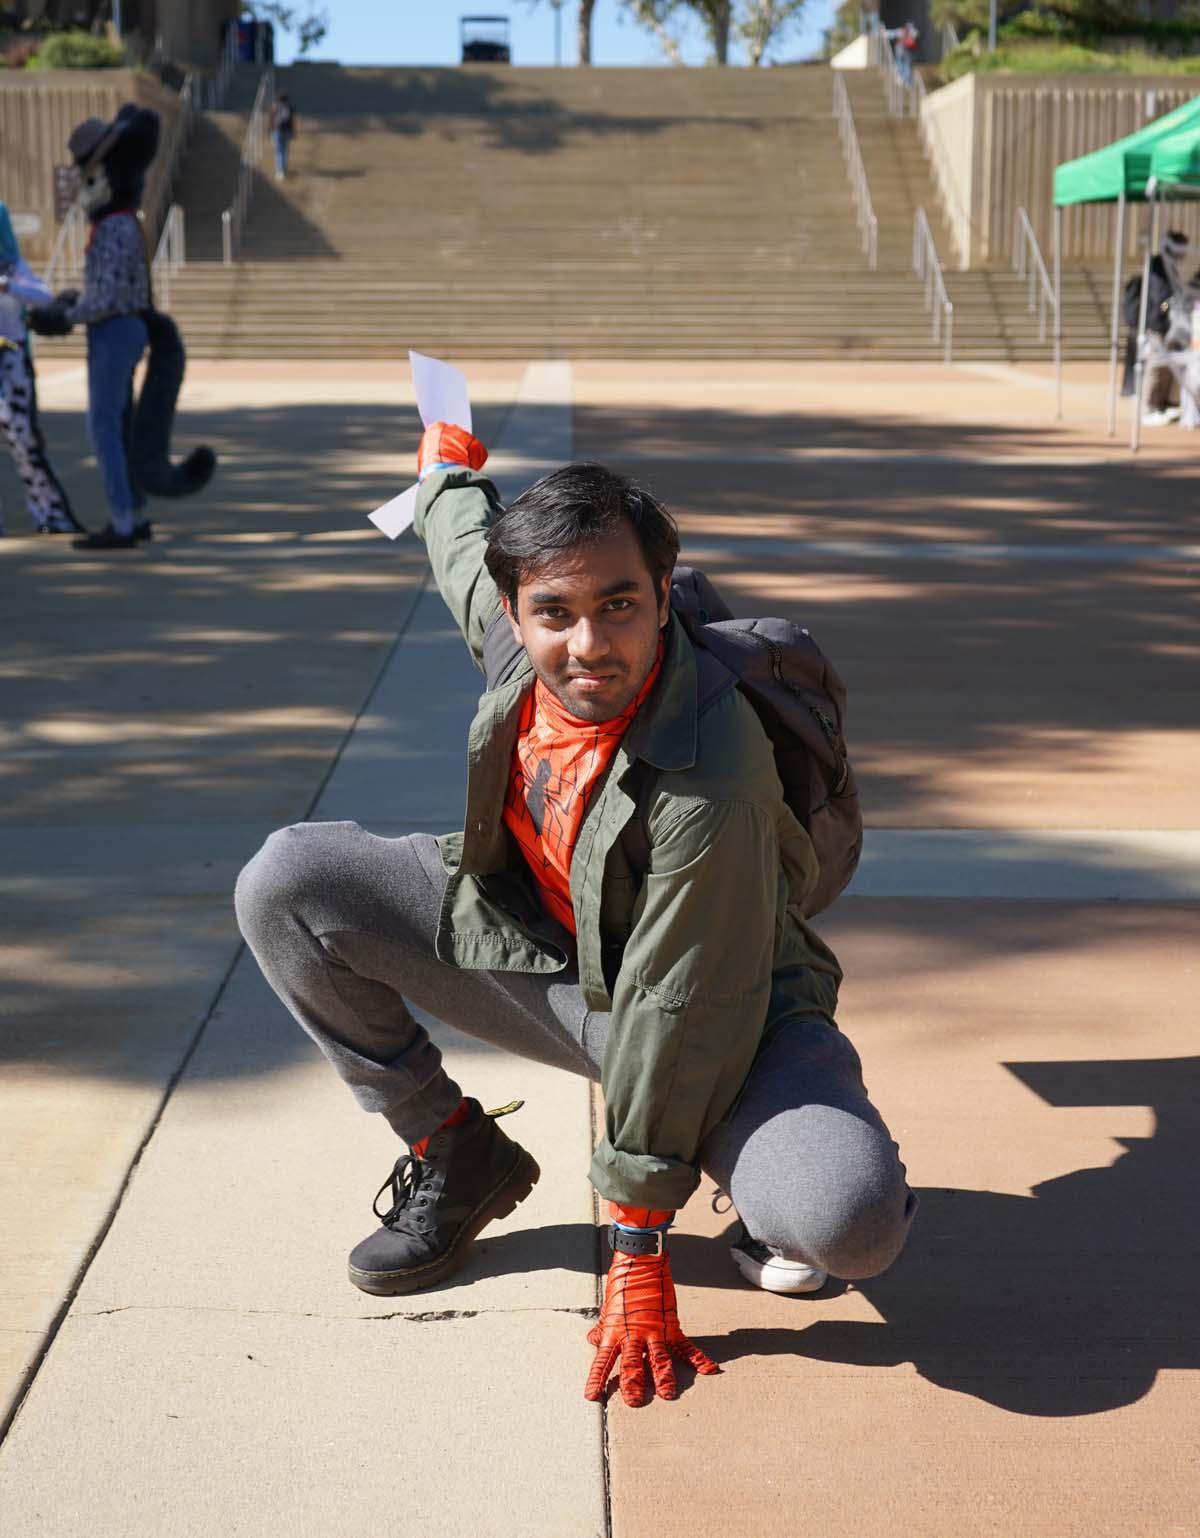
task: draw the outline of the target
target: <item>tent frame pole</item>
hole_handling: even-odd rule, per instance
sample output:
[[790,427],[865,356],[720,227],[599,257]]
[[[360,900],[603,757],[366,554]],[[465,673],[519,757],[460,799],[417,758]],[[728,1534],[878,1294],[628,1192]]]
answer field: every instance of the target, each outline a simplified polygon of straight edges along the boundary
[[1110,335],[1110,359],[1108,413],[1108,436],[1113,437],[1116,431],[1117,407],[1117,390],[1121,297],[1127,204],[1126,191],[1122,188],[1117,207],[1116,236],[1115,244]]
[[1130,443],[1131,452],[1135,453],[1139,450],[1145,369],[1146,328],[1151,257],[1157,244],[1158,206],[1158,188],[1156,178],[1152,177],[1147,181],[1147,224],[1139,311],[1134,398]]
[[1063,413],[1062,344],[1062,229],[1063,211],[1061,205],[1056,205],[1054,225],[1054,251],[1053,255],[1054,271],[1055,318],[1054,350],[1056,386],[1056,420],[1061,421]]

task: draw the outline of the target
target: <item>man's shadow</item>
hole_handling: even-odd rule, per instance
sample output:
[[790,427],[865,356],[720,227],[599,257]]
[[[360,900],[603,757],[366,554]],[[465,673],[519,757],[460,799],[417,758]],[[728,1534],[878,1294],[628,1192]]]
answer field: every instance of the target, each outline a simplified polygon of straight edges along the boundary
[[[1200,1161],[1200,1058],[1008,1064],[1020,1080],[1055,1107],[1149,1105],[1157,1118],[1153,1137],[1121,1140],[1124,1150],[1111,1166],[1085,1169],[1042,1183],[1029,1197],[959,1189],[922,1188],[920,1209],[905,1254],[884,1276],[854,1284],[884,1317],[880,1323],[822,1320],[804,1326],[811,1299],[778,1300],[786,1322],[772,1329],[742,1329],[700,1341],[717,1361],[772,1353],[886,1368],[910,1362],[926,1380],[1019,1414],[1053,1417],[1097,1413],[1135,1402],[1150,1390],[1160,1368],[1200,1368],[1200,1198],[1196,1171]],[[478,1274],[549,1264],[584,1269],[580,1225],[562,1225],[537,1235],[514,1232],[481,1242],[473,1267]],[[738,1286],[725,1242],[678,1235],[671,1244],[676,1280],[691,1285]]]
[[922,1378],[1019,1414],[1052,1417],[1097,1413],[1135,1402],[1150,1390],[1161,1368],[1200,1368],[1200,1206],[1196,1174],[1200,1153],[1200,1058],[1008,1064],[1020,1080],[1055,1107],[1150,1105],[1157,1121],[1151,1138],[1119,1140],[1125,1150],[1111,1166],[1085,1169],[1042,1183],[1027,1197],[957,1189],[925,1189],[907,1251],[884,1276],[855,1284],[883,1316],[884,1323],[822,1321],[800,1329],[734,1331],[720,1346],[721,1356],[784,1353],[864,1365],[893,1366],[912,1361]]

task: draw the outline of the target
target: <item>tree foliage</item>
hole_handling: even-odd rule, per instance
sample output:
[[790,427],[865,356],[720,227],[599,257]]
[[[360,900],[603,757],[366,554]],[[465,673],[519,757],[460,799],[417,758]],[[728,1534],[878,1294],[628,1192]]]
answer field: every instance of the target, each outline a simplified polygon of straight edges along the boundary
[[624,5],[639,25],[650,31],[663,51],[673,64],[681,66],[685,63],[677,40],[669,24],[683,7],[683,0],[624,0]]
[[[859,36],[865,20],[869,20],[874,13],[859,0],[840,0],[834,11],[831,25],[824,33],[824,54],[827,58],[833,56]],[[939,0],[932,0],[936,5]]]
[[295,4],[282,0],[258,0],[250,9],[257,20],[271,22],[275,27],[292,35],[296,39],[297,53],[302,56],[325,39],[330,23],[329,10],[317,0],[301,0]]
[[[998,0],[999,24],[1014,23],[1031,35],[1081,42],[1089,37],[1143,35],[1160,25],[1147,17],[1141,0],[1042,0],[1033,10],[1025,0]],[[936,27],[950,22],[962,36],[974,28],[986,35],[989,17],[989,0],[931,0],[931,15]],[[1186,0],[1177,7],[1176,20],[1186,23],[1200,18],[1200,4],[1195,0]]]
[[780,36],[790,24],[798,19],[804,8],[805,0],[744,0],[735,19],[736,34],[746,48],[749,66],[756,67],[761,64],[770,44]]
[[673,63],[684,64],[678,38],[671,25],[688,12],[700,21],[710,45],[712,61],[719,65],[728,64],[730,43],[735,37],[745,47],[751,67],[761,64],[768,48],[802,12],[806,0],[623,0],[625,7],[637,23],[651,32]]

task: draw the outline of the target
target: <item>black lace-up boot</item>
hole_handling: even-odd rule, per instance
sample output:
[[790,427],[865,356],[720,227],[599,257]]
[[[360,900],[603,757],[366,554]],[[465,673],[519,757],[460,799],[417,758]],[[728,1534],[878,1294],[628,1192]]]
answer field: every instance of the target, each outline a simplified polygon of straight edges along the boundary
[[[470,1112],[465,1122],[432,1135],[422,1156],[410,1153],[401,1158],[375,1198],[375,1211],[383,1226],[355,1247],[349,1258],[349,1279],[362,1290],[375,1295],[398,1295],[432,1286],[456,1270],[464,1262],[471,1240],[491,1221],[507,1215],[530,1194],[541,1170],[528,1152],[499,1129],[495,1119],[519,1108],[523,1101],[486,1114],[477,1101],[469,1100]],[[390,1208],[381,1211],[380,1199],[390,1192]]]

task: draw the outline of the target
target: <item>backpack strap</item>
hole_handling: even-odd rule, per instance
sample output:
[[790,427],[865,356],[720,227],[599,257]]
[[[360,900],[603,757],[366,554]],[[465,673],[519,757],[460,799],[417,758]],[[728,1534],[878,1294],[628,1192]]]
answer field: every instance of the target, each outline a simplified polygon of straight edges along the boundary
[[[651,849],[649,829],[649,811],[659,778],[659,771],[647,762],[639,760],[634,767],[634,781],[628,788],[635,801],[635,809],[620,836],[621,844],[632,868],[644,877],[649,868]],[[738,685],[737,676],[711,652],[691,638],[692,621],[686,607],[675,602],[676,588],[672,587],[672,608],[681,622],[691,642],[697,670],[697,715],[701,716]]]
[[738,676],[694,635],[688,617],[679,615],[691,642],[697,670],[697,715],[702,716],[723,697],[738,686]]

